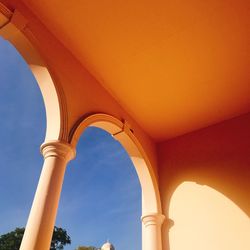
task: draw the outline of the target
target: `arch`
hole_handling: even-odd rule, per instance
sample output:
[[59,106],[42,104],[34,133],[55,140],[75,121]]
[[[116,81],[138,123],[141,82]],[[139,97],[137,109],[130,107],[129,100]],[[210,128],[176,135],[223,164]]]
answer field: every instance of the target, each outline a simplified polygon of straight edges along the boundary
[[27,26],[27,21],[23,15],[16,10],[13,12],[6,7],[0,2],[0,36],[9,41],[17,50],[22,56],[29,66],[39,86],[45,105],[47,125],[45,141],[61,139],[66,141],[67,135],[67,121],[66,116],[67,112],[65,111],[66,107],[63,92],[58,83],[53,80],[54,76],[50,71],[48,67],[38,51],[33,44],[37,44],[36,38],[33,35]]
[[142,146],[127,122],[128,121],[122,121],[110,115],[106,114],[94,114],[80,120],[75,125],[71,131],[69,139],[69,143],[75,148],[81,135],[88,126],[92,126],[100,128],[106,131],[110,134],[117,140],[118,140],[125,149],[134,165],[141,185],[142,191],[142,214],[147,214],[154,213],[156,214],[161,213],[161,205],[159,192],[156,178],[153,172],[152,167],[148,158]]

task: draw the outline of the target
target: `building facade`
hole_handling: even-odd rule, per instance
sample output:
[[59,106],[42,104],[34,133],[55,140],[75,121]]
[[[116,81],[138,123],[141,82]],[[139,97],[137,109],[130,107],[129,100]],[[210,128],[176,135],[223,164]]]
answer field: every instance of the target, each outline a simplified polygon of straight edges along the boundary
[[142,189],[142,240],[143,250],[169,250],[168,232],[173,223],[169,215],[169,207],[172,195],[178,186],[185,181],[191,181],[210,186],[226,196],[236,204],[249,216],[250,212],[249,196],[250,192],[250,128],[249,39],[249,17],[247,1],[180,1],[175,3],[162,1],[150,3],[146,1],[106,2],[87,1],[75,3],[69,1],[27,0],[0,0],[0,35],[12,43],[22,55],[29,65],[40,87],[46,108],[47,128],[45,141],[40,148],[45,160],[20,250],[44,250],[49,248],[66,167],[69,161],[76,157],[76,146],[80,136],[88,126],[94,126],[104,129],[122,144],[128,153],[136,169]]

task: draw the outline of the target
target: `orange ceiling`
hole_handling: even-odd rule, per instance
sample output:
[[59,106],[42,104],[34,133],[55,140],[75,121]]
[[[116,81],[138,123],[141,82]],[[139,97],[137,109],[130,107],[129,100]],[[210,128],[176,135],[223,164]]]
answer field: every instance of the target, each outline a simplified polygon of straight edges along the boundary
[[48,28],[79,60],[153,138],[161,140],[180,135],[233,117],[250,111],[249,51],[250,43],[249,38],[250,24],[249,1],[221,0],[209,0],[205,1],[197,0],[158,0],[154,1],[144,0],[107,0],[103,1],[83,0],[74,1],[50,0],[23,0]]

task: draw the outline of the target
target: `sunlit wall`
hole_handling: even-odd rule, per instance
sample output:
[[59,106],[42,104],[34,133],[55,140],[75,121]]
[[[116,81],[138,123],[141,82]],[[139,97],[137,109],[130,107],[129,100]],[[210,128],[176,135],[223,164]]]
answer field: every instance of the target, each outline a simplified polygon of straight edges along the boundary
[[170,230],[170,249],[173,250],[250,250],[250,219],[244,212],[225,196],[213,189],[207,186],[199,185],[193,182],[185,182],[177,188],[172,197],[170,204],[170,218],[174,220],[174,225]]

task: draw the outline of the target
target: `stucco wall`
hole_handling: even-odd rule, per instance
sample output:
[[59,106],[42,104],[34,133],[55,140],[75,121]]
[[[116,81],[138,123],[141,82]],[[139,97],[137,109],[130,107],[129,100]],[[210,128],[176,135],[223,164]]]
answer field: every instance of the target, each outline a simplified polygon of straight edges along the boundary
[[[160,188],[163,210],[167,218],[168,216],[168,209],[171,196],[177,187],[184,181],[192,181],[212,187],[222,193],[230,199],[246,213],[250,216],[250,123],[250,113],[218,124],[165,142],[158,145]],[[167,222],[163,227],[163,241],[164,249],[168,249],[168,244],[167,233],[168,235]]]

